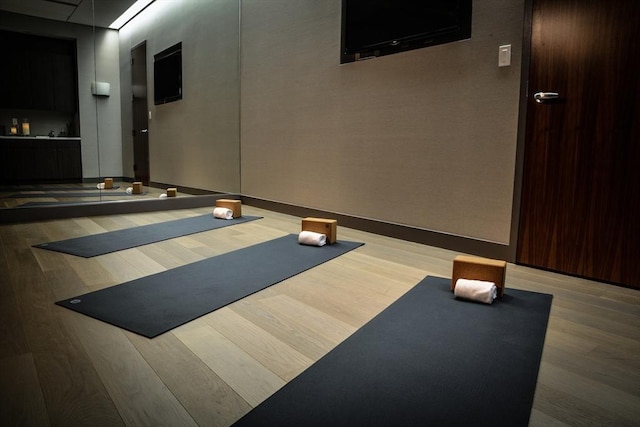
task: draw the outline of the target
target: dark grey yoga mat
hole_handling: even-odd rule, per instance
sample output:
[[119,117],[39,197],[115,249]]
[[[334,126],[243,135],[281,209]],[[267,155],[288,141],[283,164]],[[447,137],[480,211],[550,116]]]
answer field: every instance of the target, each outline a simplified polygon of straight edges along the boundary
[[252,221],[261,218],[256,216],[243,216],[228,220],[214,218],[211,213],[199,216],[179,219],[141,226],[58,241],[34,245],[33,247],[61,252],[87,258],[157,242],[173,238]]
[[355,242],[341,241],[323,247],[305,246],[297,243],[297,235],[292,234],[245,248],[91,293],[60,301],[55,303],[62,306],[150,338],[154,337],[215,310],[341,255],[362,245]]
[[455,299],[450,289],[450,279],[427,277],[410,291],[305,371],[238,421],[236,426],[528,426],[552,299],[551,295],[508,289],[502,299],[490,305]]

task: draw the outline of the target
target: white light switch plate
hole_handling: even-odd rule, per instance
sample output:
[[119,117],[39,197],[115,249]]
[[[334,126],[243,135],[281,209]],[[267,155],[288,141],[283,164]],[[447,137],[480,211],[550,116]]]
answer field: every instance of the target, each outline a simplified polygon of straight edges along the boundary
[[499,51],[498,66],[501,67],[510,66],[511,64],[511,46],[510,44],[508,45],[503,45],[499,46]]

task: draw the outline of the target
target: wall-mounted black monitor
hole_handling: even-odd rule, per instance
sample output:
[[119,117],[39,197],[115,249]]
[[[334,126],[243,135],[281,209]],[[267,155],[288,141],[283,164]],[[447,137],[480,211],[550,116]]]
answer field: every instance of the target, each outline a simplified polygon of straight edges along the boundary
[[342,0],[342,40],[341,63],[352,62],[356,60],[380,56],[471,38],[472,0]]
[[154,56],[154,104],[156,105],[168,103],[182,99],[182,48],[181,42],[155,55]]

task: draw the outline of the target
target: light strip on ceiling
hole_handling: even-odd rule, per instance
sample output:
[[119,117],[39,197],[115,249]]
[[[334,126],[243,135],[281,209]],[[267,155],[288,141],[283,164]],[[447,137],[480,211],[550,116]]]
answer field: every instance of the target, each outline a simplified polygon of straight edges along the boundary
[[118,30],[133,18],[155,0],[138,0],[130,7],[119,17],[109,26],[109,28]]

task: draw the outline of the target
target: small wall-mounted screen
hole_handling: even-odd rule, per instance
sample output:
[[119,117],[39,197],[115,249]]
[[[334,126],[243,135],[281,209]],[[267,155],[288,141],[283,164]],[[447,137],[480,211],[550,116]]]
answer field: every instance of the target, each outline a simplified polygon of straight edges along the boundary
[[172,102],[182,99],[182,51],[181,42],[155,55],[154,56],[154,104],[157,105]]

